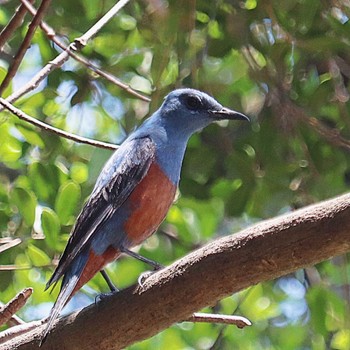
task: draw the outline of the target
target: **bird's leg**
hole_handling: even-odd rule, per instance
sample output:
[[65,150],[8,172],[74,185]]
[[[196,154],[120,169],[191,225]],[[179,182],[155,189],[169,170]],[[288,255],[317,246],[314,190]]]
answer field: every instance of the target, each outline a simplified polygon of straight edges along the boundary
[[100,270],[101,275],[102,275],[110,289],[112,293],[119,291],[119,290],[113,283],[104,269]]
[[160,270],[161,269],[165,267],[159,263],[147,258],[140,255],[124,247],[119,247],[120,251],[132,257],[145,263],[153,267],[154,271]]

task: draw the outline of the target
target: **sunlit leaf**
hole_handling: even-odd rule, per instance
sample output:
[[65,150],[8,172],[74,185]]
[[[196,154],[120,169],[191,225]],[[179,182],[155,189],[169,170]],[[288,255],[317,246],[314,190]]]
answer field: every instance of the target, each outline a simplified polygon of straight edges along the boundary
[[47,244],[52,249],[57,249],[58,241],[58,237],[60,230],[60,223],[59,219],[57,215],[52,209],[48,208],[44,208],[42,211],[41,218],[41,222],[43,231],[45,235]]
[[63,184],[60,188],[58,192],[55,205],[55,210],[61,222],[61,223],[65,224],[69,223],[71,216],[76,212],[78,203],[80,198],[81,192],[79,185],[72,181],[68,181]]
[[51,260],[45,252],[36,246],[32,244],[29,244],[28,246],[27,253],[30,259],[30,260],[34,266],[44,266],[49,264]]
[[18,187],[13,189],[12,194],[12,199],[14,203],[18,208],[20,213],[23,217],[27,225],[31,227],[34,223],[35,217],[35,212],[37,204],[37,199],[34,193],[33,192],[20,187]]

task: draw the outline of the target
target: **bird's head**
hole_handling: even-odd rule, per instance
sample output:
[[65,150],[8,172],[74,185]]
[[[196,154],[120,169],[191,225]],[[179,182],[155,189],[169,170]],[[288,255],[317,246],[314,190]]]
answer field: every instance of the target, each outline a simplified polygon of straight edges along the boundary
[[189,136],[196,131],[202,129],[212,122],[223,120],[244,120],[249,121],[248,117],[241,113],[224,107],[213,98],[205,93],[192,89],[179,89],[173,91],[165,97],[164,103],[163,103],[158,112],[163,121],[168,127],[178,131],[180,133],[187,133]]

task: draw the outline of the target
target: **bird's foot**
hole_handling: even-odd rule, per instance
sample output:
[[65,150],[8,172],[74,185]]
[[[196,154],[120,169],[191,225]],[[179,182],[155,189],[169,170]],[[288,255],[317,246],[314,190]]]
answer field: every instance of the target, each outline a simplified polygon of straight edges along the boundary
[[102,301],[107,298],[119,292],[120,290],[116,288],[114,290],[106,293],[102,293],[98,294],[95,298],[95,304],[96,304],[101,301]]
[[152,271],[146,271],[141,274],[140,275],[138,278],[138,283],[139,287],[143,288],[145,282],[149,277],[162,268],[164,267],[162,266],[158,269],[156,269]]

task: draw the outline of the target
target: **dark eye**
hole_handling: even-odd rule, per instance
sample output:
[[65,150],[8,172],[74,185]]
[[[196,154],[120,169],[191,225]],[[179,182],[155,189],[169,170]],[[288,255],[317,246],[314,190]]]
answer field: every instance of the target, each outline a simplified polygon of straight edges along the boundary
[[186,96],[184,100],[186,107],[191,110],[197,110],[202,108],[202,103],[201,99],[197,96],[193,95],[188,95],[190,96]]

